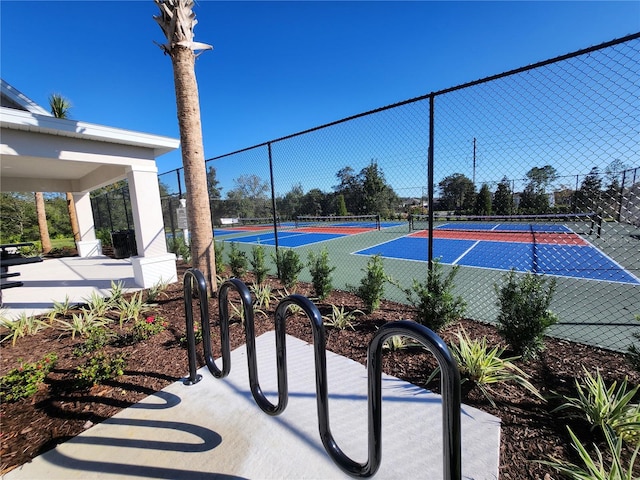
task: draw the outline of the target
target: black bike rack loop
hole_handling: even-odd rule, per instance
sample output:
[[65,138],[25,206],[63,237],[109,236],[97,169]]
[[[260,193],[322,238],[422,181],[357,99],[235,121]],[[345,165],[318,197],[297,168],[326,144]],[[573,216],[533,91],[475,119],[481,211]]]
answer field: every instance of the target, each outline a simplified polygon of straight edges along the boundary
[[191,268],[185,272],[183,283],[185,308],[189,377],[183,382],[187,385],[197,384],[202,378],[197,372],[196,360],[195,325],[193,317],[193,287],[195,282],[197,289],[197,298],[199,299],[200,323],[205,362],[212,375],[217,378],[225,378],[230,371],[230,353],[228,315],[220,316],[220,332],[222,356],[222,369],[218,368],[213,357],[211,349],[211,338],[209,322],[208,295],[205,277],[199,270]]
[[224,378],[230,371],[228,296],[229,290],[235,290],[239,295],[243,305],[250,388],[255,401],[264,412],[270,415],[278,415],[286,409],[288,398],[286,347],[286,320],[289,307],[295,305],[301,308],[311,322],[312,329],[315,367],[316,397],[319,431],[322,443],[332,460],[346,473],[355,477],[370,477],[376,473],[381,462],[382,370],[382,346],[388,338],[398,335],[407,336],[419,342],[433,354],[441,370],[441,387],[443,411],[443,477],[447,480],[461,480],[461,402],[460,379],[457,365],[448,348],[441,338],[424,326],[411,321],[396,321],[383,325],[375,334],[368,348],[367,362],[368,368],[368,460],[364,463],[355,462],[342,451],[335,441],[330,428],[326,358],[326,339],[322,316],[314,303],[304,296],[295,294],[287,296],[279,302],[275,312],[275,327],[278,393],[278,403],[274,405],[263,394],[258,381],[257,362],[255,343],[254,313],[250,292],[241,280],[233,278],[224,282],[218,292],[223,369],[219,369],[212,358],[209,325],[206,282],[203,275],[197,269],[189,269],[185,274],[184,285],[189,371],[189,378],[183,383],[190,385],[197,383],[202,377],[196,373],[196,356],[193,314],[192,310],[193,282],[197,283],[206,365],[216,378]]
[[[384,324],[375,334],[368,348],[368,359],[367,364],[369,389],[368,393],[369,405],[369,457],[380,459],[381,400],[382,348],[385,340],[393,336],[400,335],[409,337],[421,343],[436,359],[441,371],[441,390],[443,414],[443,478],[460,480],[462,475],[461,464],[461,399],[460,376],[457,363],[443,340],[431,330],[426,327],[415,322],[403,320]],[[379,440],[372,445],[372,438]],[[376,470],[380,465],[375,465]]]

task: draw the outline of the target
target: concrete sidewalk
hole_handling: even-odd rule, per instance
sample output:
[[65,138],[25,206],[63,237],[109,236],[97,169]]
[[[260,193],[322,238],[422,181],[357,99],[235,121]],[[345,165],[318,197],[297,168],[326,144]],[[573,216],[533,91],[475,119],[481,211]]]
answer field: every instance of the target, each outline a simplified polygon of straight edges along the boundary
[[43,262],[10,267],[10,272],[17,271],[20,275],[11,279],[23,282],[24,286],[2,290],[2,315],[9,319],[17,319],[23,312],[29,316],[42,314],[52,310],[54,302],[64,302],[68,295],[70,303],[84,303],[94,291],[104,296],[110,296],[111,282],[121,282],[127,291],[133,291],[141,289],[135,283],[133,268],[130,259],[115,259],[104,256],[87,258],[73,257],[46,259]]
[[[314,370],[313,347],[298,339],[287,336],[289,391],[288,407],[280,416],[272,417],[263,413],[254,402],[249,389],[245,346],[233,350],[231,374],[223,380],[214,379],[205,367],[200,370],[204,380],[190,387],[177,382],[17,469],[3,475],[4,480],[109,479],[335,479],[350,478],[336,466],[325,452],[318,434]],[[394,377],[383,375],[382,463],[375,479],[442,479],[442,440],[441,397]],[[367,376],[365,366],[327,351],[330,421],[333,434],[339,447],[355,461],[366,462],[367,404]],[[463,478],[481,480],[498,479],[500,436],[500,419],[463,404],[462,419]],[[256,338],[261,388],[276,403],[275,340],[274,331]]]

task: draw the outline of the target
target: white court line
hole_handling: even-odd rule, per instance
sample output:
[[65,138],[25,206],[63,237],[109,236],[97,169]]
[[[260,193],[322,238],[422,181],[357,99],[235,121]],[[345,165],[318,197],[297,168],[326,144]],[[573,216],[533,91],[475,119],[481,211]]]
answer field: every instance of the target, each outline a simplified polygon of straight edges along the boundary
[[478,240],[466,250],[457,258],[452,262],[452,265],[455,265],[467,254],[476,246],[480,243],[480,240]]

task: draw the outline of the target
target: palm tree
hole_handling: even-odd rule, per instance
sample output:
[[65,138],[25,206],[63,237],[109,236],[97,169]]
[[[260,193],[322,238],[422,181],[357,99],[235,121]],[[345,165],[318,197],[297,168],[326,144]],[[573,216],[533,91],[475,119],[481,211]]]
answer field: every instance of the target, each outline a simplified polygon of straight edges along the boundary
[[[48,229],[45,207],[44,196],[42,192],[35,192],[35,204],[42,251],[45,254],[49,252],[52,248]],[[56,118],[65,118],[70,107],[70,103],[60,95],[54,94],[49,97],[51,112]],[[67,200],[70,194],[67,192]]]
[[69,100],[65,98],[60,94],[54,93],[49,96],[49,100],[50,110],[51,114],[56,118],[67,119],[69,111],[72,105]]
[[[68,119],[68,113],[72,105],[70,101],[59,94],[55,93],[49,96],[50,111],[55,118]],[[75,207],[73,196],[71,192],[66,192],[66,199],[68,212],[73,235],[76,242],[80,241],[79,227]]]
[[217,289],[213,235],[204,154],[198,90],[195,72],[195,60],[198,55],[195,51],[212,50],[212,46],[194,41],[194,28],[197,23],[192,9],[194,4],[193,0],[154,0],[160,11],[160,15],[153,17],[161,28],[167,40],[165,44],[159,45],[163,51],[171,57],[173,67],[177,109],[183,163],[187,195],[187,218],[191,233],[191,253],[193,266],[202,272],[210,288],[209,294],[214,294]]
[[45,254],[50,252],[52,247],[49,235],[45,207],[44,197],[42,192],[35,192],[35,200],[36,212],[40,236],[42,251]]

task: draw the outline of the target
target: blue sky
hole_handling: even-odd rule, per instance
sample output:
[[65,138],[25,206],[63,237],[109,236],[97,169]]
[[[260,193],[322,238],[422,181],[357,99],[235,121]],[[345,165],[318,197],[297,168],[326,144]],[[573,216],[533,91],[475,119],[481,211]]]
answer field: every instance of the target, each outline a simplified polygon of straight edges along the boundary
[[[564,54],[640,31],[640,2],[219,2],[201,0],[196,6],[196,39],[216,47],[196,60],[206,159],[369,110]],[[72,119],[178,138],[171,62],[153,42],[163,42],[162,31],[151,17],[158,12],[153,1],[1,1],[0,6],[1,28],[1,77],[46,108],[48,95],[57,92],[72,100]],[[179,151],[158,159],[160,173],[182,166]]]

